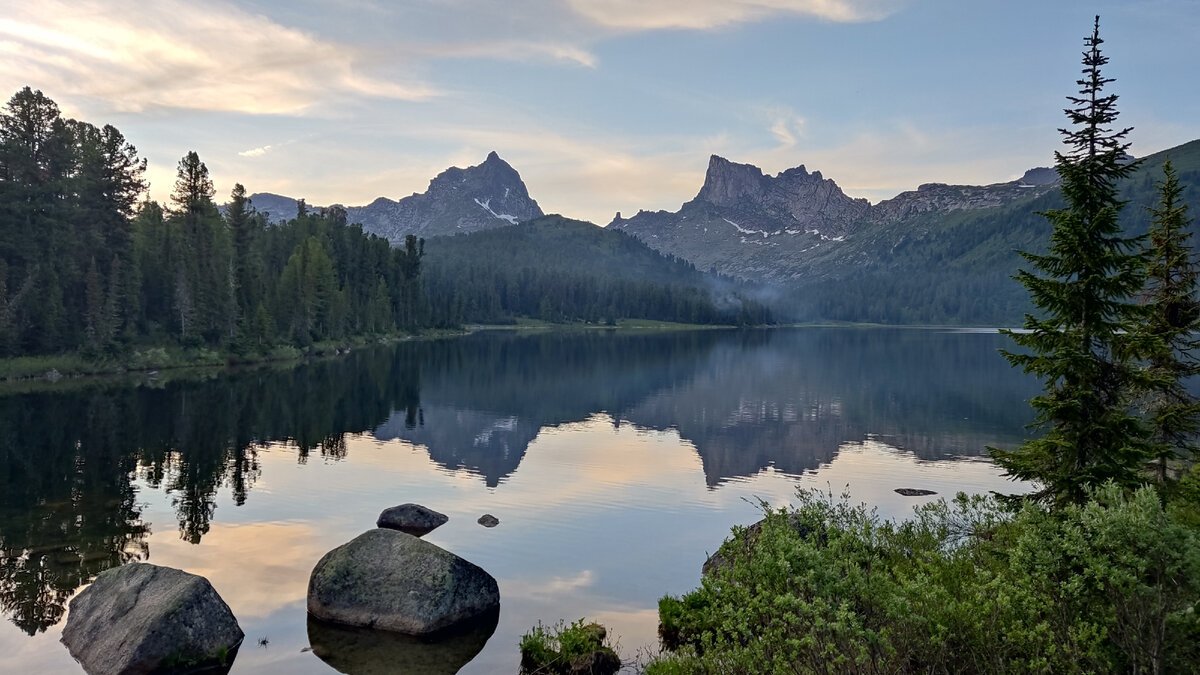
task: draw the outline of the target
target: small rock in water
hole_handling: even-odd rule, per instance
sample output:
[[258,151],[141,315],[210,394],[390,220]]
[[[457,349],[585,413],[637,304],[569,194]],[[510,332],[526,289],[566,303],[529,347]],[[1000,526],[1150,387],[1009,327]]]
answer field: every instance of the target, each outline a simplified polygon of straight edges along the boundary
[[938,494],[935,491],[923,489],[907,488],[896,488],[895,492],[904,496],[925,496]]
[[397,530],[419,537],[448,522],[448,516],[418,504],[408,503],[386,509],[382,512],[377,520],[377,527]]
[[499,523],[499,519],[494,516],[490,514],[485,514],[479,518],[477,522],[485,527],[491,528],[497,526]]

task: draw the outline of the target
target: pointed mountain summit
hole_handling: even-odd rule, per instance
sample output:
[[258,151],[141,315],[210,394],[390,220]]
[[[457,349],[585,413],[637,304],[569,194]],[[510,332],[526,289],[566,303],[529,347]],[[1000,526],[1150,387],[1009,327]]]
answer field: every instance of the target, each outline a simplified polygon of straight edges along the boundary
[[396,201],[381,197],[367,206],[348,208],[348,221],[362,224],[365,231],[387,238],[394,244],[401,243],[407,234],[429,237],[475,231],[513,224],[544,215],[536,201],[531,198],[518,172],[492,151],[482,164],[465,168],[451,167],[434,177],[425,193],[415,194]]
[[[396,200],[380,197],[365,206],[346,207],[348,222],[362,224],[364,231],[386,238],[394,245],[402,244],[405,236],[411,233],[424,238],[481,230],[508,225],[544,216],[536,201],[531,198],[518,172],[493,150],[481,164],[464,168],[450,167],[431,180],[426,191]],[[271,222],[279,222],[296,216],[296,199],[266,193],[251,195],[251,202],[257,209],[268,212]]]

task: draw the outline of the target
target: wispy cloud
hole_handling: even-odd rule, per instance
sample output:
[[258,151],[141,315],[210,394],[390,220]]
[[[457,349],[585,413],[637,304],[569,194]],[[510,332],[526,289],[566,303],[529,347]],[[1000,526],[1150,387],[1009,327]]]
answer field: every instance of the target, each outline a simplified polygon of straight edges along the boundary
[[267,145],[243,151],[237,153],[239,156],[251,158],[259,157],[264,155],[272,149],[272,145]]
[[434,89],[420,82],[404,82],[368,74],[369,59],[353,47],[329,41],[224,3],[191,3],[178,0],[98,2],[94,0],[45,0],[35,3],[10,4],[0,23],[0,86],[12,91],[28,83],[53,95],[83,96],[103,101],[117,111],[136,112],[154,108],[187,109],[264,114],[300,114],[321,102],[344,96],[421,100],[435,96]]
[[786,150],[796,147],[797,139],[803,137],[805,133],[806,120],[794,111],[785,107],[774,107],[765,109],[762,113],[769,125],[768,132],[777,140],[777,149]]
[[802,15],[835,22],[860,22],[882,19],[900,7],[896,0],[655,0],[565,0],[577,13],[602,26],[627,30],[687,29],[709,29],[732,24],[761,20],[770,16],[787,14]]

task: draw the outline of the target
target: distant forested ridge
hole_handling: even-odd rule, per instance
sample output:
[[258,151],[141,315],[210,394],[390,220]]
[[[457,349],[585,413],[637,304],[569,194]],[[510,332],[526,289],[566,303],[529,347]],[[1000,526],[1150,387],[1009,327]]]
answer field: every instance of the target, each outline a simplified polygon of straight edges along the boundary
[[698,324],[757,325],[774,322],[769,308],[745,296],[747,288],[727,278],[699,272],[691,263],[657,252],[624,232],[552,215],[516,225],[449,237],[428,239],[425,282],[432,309],[439,323],[484,322],[509,322],[518,317],[532,317],[550,321],[610,322],[619,318],[641,318]]

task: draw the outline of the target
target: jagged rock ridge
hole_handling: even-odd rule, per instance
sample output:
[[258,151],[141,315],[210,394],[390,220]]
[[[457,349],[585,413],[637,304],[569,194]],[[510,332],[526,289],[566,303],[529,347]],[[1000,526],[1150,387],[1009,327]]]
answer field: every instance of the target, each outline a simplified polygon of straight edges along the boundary
[[705,181],[697,196],[674,213],[641,211],[630,219],[618,216],[608,225],[627,231],[657,250],[691,260],[697,267],[755,280],[788,281],[822,275],[835,251],[849,249],[848,243],[860,234],[925,213],[990,208],[1043,194],[1057,185],[1057,176],[1051,169],[1033,169],[1017,181],[984,186],[958,186],[930,183],[873,206],[866,200],[848,197],[834,181],[800,166],[770,177],[753,165],[734,163],[715,155],[710,158]]
[[[475,231],[513,224],[545,215],[530,195],[518,172],[492,151],[481,164],[465,168],[451,167],[432,179],[426,192],[394,200],[382,196],[366,206],[346,207],[348,222],[361,224],[366,232],[384,237],[394,244],[401,244],[407,234],[429,237]],[[295,217],[298,200],[268,193],[251,194],[251,202],[257,210],[267,212],[272,223]]]

